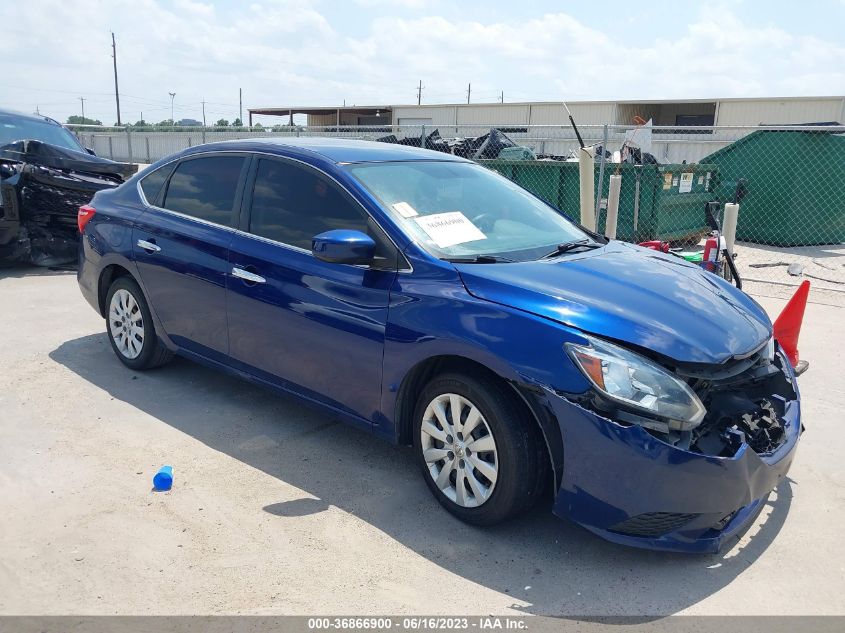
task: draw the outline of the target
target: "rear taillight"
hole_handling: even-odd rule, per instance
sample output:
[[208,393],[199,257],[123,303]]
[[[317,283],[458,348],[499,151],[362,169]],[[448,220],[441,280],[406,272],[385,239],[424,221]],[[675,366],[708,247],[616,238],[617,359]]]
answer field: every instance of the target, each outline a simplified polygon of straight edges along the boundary
[[84,205],[79,207],[78,212],[78,219],[77,217],[79,232],[83,233],[85,227],[90,220],[96,213],[96,209],[89,205]]

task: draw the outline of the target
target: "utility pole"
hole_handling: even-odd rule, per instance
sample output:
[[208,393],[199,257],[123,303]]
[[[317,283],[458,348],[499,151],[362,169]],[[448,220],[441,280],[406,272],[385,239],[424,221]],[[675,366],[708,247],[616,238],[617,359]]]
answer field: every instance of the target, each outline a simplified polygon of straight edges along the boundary
[[174,104],[175,92],[169,92],[169,93],[171,100],[171,127],[175,126],[174,111]]
[[500,98],[500,101],[503,105],[504,101],[504,93],[502,90]]
[[471,103],[470,102],[471,90],[471,83],[468,83],[467,96],[467,104]]
[[203,99],[202,104],[202,109],[203,123],[203,127],[206,127],[206,123],[205,104],[206,103]]
[[113,63],[114,71],[115,95],[116,100],[117,120],[117,125],[121,126],[120,107],[119,99],[118,78],[117,69],[116,46],[114,33],[112,32]]
[[243,125],[243,121],[242,102],[242,90],[243,89],[239,88],[239,119],[241,123],[241,125]]
[[423,87],[422,82],[422,80],[419,80],[418,90],[417,99],[417,104],[420,105],[421,103],[421,95]]
[[81,97],[80,96],[82,115],[82,122],[84,125],[85,121],[84,104],[85,98]]

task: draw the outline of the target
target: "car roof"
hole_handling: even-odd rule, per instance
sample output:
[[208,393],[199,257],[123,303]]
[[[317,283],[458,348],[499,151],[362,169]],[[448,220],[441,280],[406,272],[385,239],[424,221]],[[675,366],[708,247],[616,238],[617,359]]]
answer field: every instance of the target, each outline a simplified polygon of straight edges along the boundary
[[334,163],[380,162],[399,161],[435,161],[470,162],[462,158],[441,152],[391,143],[351,139],[320,137],[295,137],[291,138],[265,137],[215,142],[199,146],[193,150],[198,151],[232,150],[257,151],[277,154],[282,156],[307,154],[316,155]]
[[3,108],[0,108],[0,116],[8,116],[50,123],[61,126],[60,123],[48,117],[38,114],[30,114]]

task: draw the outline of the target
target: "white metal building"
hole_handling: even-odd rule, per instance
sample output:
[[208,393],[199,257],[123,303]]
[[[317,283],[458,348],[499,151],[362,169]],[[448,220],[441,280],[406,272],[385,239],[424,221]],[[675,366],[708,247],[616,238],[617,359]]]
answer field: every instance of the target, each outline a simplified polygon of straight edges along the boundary
[[[731,98],[721,99],[627,101],[584,101],[567,103],[578,125],[597,125],[606,124],[631,125],[636,117],[653,120],[654,125],[705,125],[709,126],[784,125],[826,122],[845,123],[845,96],[823,96],[816,97]],[[470,125],[524,126],[531,125],[568,125],[568,117],[562,102],[527,102],[517,103],[346,106],[336,107],[288,107],[250,108],[250,118],[255,114],[291,117],[296,114],[307,114],[307,125],[319,126],[430,125],[445,128]]]

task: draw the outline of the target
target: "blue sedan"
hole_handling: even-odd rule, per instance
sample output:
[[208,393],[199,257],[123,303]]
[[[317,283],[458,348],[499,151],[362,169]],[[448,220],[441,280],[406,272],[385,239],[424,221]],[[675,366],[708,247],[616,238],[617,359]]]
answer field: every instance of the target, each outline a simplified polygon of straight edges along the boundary
[[553,510],[609,540],[639,547],[690,552],[714,552],[747,528],[790,466],[801,431],[798,390],[793,370],[774,339],[769,318],[755,301],[719,278],[673,256],[602,238],[569,221],[557,210],[498,174],[462,158],[409,147],[332,138],[238,140],[194,147],[158,162],[114,190],[101,191],[80,211],[79,285],[88,302],[105,318],[109,341],[120,361],[134,371],[158,367],[176,354],[302,398],[387,441],[412,445],[423,479],[442,506],[463,521],[489,526],[524,512],[540,498],[553,497]]

